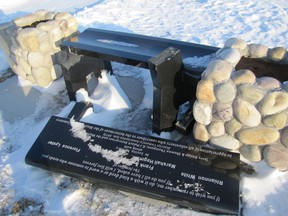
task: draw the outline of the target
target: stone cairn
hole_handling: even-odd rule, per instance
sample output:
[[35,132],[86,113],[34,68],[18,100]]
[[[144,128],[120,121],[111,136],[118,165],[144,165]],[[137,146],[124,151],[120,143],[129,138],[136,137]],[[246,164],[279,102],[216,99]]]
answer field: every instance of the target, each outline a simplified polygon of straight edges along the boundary
[[256,78],[255,73],[248,69],[244,69],[236,70],[235,67],[243,57],[248,58],[260,59],[266,62],[271,62],[279,64],[287,68],[286,74],[288,71],[288,54],[286,49],[282,47],[278,47],[270,49],[264,45],[256,44],[248,44],[242,39],[232,38],[226,41],[225,46],[216,53],[215,58],[209,63],[200,80],[197,86],[196,99],[193,108],[193,114],[196,121],[193,130],[194,138],[202,143],[208,143],[217,148],[232,151],[239,151],[242,156],[252,162],[258,162],[264,159],[267,164],[282,171],[288,170],[288,81],[282,83],[276,79],[271,77],[264,77]]
[[11,68],[17,75],[37,84],[42,87],[48,86],[52,81],[61,77],[62,73],[61,63],[65,61],[67,57],[66,53],[61,51],[59,46],[62,42],[78,34],[78,22],[72,15],[66,12],[54,12],[43,10],[37,10],[34,14],[30,14],[23,17],[17,18],[10,22],[0,25],[0,45],[8,58],[8,62]]

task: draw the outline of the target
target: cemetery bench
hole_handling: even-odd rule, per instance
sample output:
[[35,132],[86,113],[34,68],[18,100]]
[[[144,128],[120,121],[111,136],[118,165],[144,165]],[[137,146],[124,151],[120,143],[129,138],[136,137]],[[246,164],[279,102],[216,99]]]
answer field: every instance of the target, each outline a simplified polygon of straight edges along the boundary
[[[239,154],[210,149],[197,145],[185,145],[181,142],[143,135],[92,124],[86,123],[80,121],[86,110],[93,105],[89,102],[76,102],[67,118],[52,116],[47,123],[25,157],[25,162],[30,165],[97,183],[111,184],[121,191],[131,192],[148,197],[169,202],[185,207],[210,213],[236,215],[239,211],[239,171],[240,158]],[[93,90],[93,84],[102,69],[106,69],[112,73],[111,61],[132,65],[149,69],[153,82],[153,129],[155,133],[173,127],[179,106],[183,102],[195,97],[195,87],[204,68],[186,68],[182,61],[182,57],[204,56],[214,53],[217,48],[164,39],[131,34],[92,29],[88,29],[79,35],[76,41],[72,40],[63,43],[62,51],[53,58],[69,58],[63,66],[65,83],[71,100],[75,100],[75,94],[78,89],[85,88],[88,92]],[[191,115],[190,109],[187,115]]]
[[216,52],[219,48],[208,46],[167,39],[128,33],[89,28],[77,36],[78,37],[65,42],[61,46],[61,50],[68,55],[68,60],[64,68],[64,77],[68,93],[70,100],[75,100],[75,92],[81,88],[85,88],[89,92],[94,91],[91,75],[100,76],[101,70],[105,69],[113,74],[111,63],[113,61],[125,64],[139,67],[149,69],[153,82],[153,132],[159,133],[162,131],[172,129],[175,124],[179,106],[185,102],[194,98],[196,86],[201,74],[205,68],[195,68],[187,67],[182,63],[182,58],[199,57],[210,55]]

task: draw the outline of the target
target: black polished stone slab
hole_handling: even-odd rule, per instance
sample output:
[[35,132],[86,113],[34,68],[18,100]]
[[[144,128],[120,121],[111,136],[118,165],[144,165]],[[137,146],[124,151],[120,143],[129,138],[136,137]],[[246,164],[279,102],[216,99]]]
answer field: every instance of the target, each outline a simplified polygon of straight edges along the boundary
[[89,108],[93,108],[93,104],[90,102],[75,102],[75,104],[72,109],[70,113],[69,113],[67,117],[70,118],[72,118],[79,121],[84,115]]
[[119,189],[170,202],[197,210],[208,212],[226,214],[238,214],[239,204],[239,154],[201,148],[195,145],[189,147],[177,142],[113,129],[96,125],[78,122],[69,119],[52,116],[49,121],[27,154],[25,159],[26,163],[38,167],[95,182],[105,182],[118,187]]
[[204,45],[174,40],[130,33],[99,29],[89,28],[78,35],[76,40],[65,41],[62,46],[65,46],[69,47],[72,53],[84,55],[89,55],[94,57],[127,64],[147,68],[147,61],[169,47],[173,47],[181,51],[183,58],[198,56],[199,57],[215,53],[220,48]]
[[[131,33],[92,28],[88,28],[71,40],[65,41],[60,45],[62,50],[69,53],[89,57],[93,57],[97,59],[102,59],[104,62],[104,68],[108,71],[112,72],[113,70],[110,61],[118,62],[124,64],[140,67],[149,69],[148,61],[161,53],[168,48],[172,47],[180,51],[183,59],[195,57],[202,57],[207,55],[211,55],[217,52],[220,48],[211,46],[169,39]],[[186,64],[183,73],[183,83],[195,86],[199,80],[205,68],[196,66],[192,66],[186,67]]]
[[163,130],[172,130],[176,121],[179,106],[188,99],[183,97],[189,90],[185,88],[182,82],[182,76],[183,66],[181,54],[180,50],[170,47],[169,47],[160,54],[152,58],[148,61],[150,72],[153,82],[153,131],[159,134]]

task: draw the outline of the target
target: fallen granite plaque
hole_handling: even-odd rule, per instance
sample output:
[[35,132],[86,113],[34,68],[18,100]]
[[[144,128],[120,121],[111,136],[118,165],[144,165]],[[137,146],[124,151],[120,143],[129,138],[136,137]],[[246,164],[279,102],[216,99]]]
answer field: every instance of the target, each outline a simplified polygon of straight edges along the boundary
[[102,182],[112,184],[122,190],[174,203],[186,207],[206,212],[237,215],[239,208],[239,154],[232,153],[193,146],[187,146],[177,142],[109,128],[92,124],[79,122],[71,119],[52,116],[27,154],[25,159],[26,163],[38,167],[95,182]]

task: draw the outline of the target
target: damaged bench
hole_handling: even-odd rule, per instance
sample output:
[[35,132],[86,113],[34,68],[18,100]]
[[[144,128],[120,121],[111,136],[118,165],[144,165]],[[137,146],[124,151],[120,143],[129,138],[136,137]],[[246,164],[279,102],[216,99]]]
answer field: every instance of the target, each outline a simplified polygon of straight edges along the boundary
[[68,60],[64,68],[64,77],[68,93],[70,100],[75,100],[75,92],[81,88],[85,88],[88,92],[92,92],[96,85],[90,85],[94,79],[96,84],[97,78],[103,69],[113,73],[111,61],[139,67],[149,69],[153,82],[153,132],[159,133],[165,130],[169,130],[173,128],[175,124],[179,106],[185,102],[195,98],[195,93],[196,85],[204,68],[187,68],[183,63],[182,58],[199,57],[210,55],[216,52],[218,48],[214,47],[172,40],[141,35],[89,28],[72,40],[64,42],[61,46],[61,50],[68,54]]

